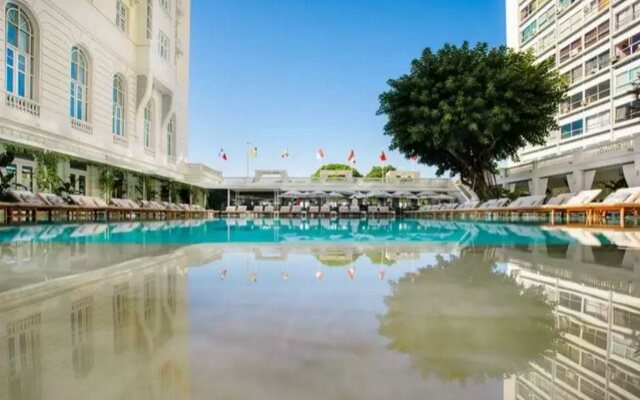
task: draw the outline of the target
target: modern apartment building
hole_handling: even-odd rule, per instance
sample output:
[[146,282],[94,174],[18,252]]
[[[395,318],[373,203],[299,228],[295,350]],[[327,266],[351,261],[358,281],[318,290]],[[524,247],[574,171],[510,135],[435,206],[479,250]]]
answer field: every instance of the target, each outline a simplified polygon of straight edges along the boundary
[[507,42],[510,47],[521,50],[532,50],[540,61],[550,59],[569,83],[568,95],[558,111],[558,131],[550,132],[546,145],[522,149],[519,162],[510,161],[498,178],[499,182],[511,188],[543,195],[547,191],[577,191],[624,179],[629,186],[640,186],[640,113],[632,105],[636,99],[631,91],[640,71],[640,0],[507,0]]
[[[187,159],[188,123],[190,0],[10,0],[0,2],[3,17],[0,44],[3,48],[0,64],[4,70],[0,77],[5,99],[0,104],[0,140],[64,155],[66,160],[58,166],[59,176],[80,192],[92,195],[100,195],[99,168],[105,165],[115,166],[127,171],[124,184],[130,194],[137,182],[132,173],[151,174],[157,187],[164,181],[176,181],[199,187],[206,187],[221,180],[220,173],[202,165],[189,164]],[[31,157],[19,154],[14,163],[7,168],[16,171],[16,182],[36,192],[38,162]]]

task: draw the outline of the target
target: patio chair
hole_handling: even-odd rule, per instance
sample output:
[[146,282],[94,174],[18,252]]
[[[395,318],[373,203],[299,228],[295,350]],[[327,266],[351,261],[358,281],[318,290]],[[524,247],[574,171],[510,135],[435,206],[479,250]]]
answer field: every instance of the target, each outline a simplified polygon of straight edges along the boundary
[[289,213],[291,217],[301,217],[303,214],[302,206],[296,205],[291,208],[290,213]]
[[347,218],[351,216],[349,207],[347,206],[340,206],[338,210],[338,213],[339,217],[347,217]]
[[252,214],[253,215],[257,217],[261,217],[263,214],[263,206],[259,205],[257,205],[253,207]]
[[286,205],[288,206],[281,206],[278,212],[278,216],[282,217],[283,216],[290,216],[291,210],[290,206]]
[[320,210],[318,206],[310,206],[308,210],[308,216],[311,217],[318,216],[320,212]]
[[270,205],[268,205],[264,207],[262,214],[266,216],[266,215],[270,216],[274,217],[273,216],[275,212],[274,206]]
[[333,213],[330,206],[331,205],[325,204],[320,207],[320,216],[323,217],[331,217]]
[[223,216],[225,216],[229,217],[234,216],[237,214],[237,210],[236,206],[232,206],[230,205],[226,207],[226,208],[222,213]]

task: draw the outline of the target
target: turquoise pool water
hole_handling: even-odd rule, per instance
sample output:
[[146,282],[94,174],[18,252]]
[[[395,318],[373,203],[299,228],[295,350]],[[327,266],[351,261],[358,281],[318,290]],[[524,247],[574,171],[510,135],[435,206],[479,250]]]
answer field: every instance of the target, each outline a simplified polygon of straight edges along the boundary
[[156,400],[261,399],[341,400],[346,399],[530,400],[534,399],[607,400],[640,399],[640,231],[441,221],[326,221],[220,220],[216,221],[59,225],[10,227],[0,230],[0,399],[64,399],[81,400],[142,399]]
[[263,219],[259,220],[230,220],[193,221],[139,222],[103,224],[45,225],[5,228],[0,231],[0,243],[23,241],[42,241],[58,243],[76,242],[181,245],[215,243],[285,243],[308,242],[314,243],[331,242],[347,243],[378,242],[409,242],[450,243],[470,245],[523,244],[564,244],[582,240],[589,240],[606,244],[611,243],[613,235],[609,232],[583,233],[579,230],[518,224],[483,223],[440,221],[408,220],[282,220]]

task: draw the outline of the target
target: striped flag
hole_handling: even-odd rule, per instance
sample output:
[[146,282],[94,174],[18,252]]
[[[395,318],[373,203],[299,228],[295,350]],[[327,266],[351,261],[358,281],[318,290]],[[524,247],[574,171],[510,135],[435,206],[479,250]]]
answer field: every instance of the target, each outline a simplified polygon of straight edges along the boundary
[[257,147],[254,147],[249,150],[249,154],[251,158],[256,158],[258,154],[258,150]]
[[347,160],[349,162],[355,164],[356,160],[355,151],[352,149],[349,154]]
[[324,159],[325,155],[325,153],[323,149],[318,149],[317,153],[316,154],[317,159],[320,160]]
[[387,157],[384,151],[382,151],[379,157],[380,161],[383,162],[387,161]]
[[228,159],[226,152],[221,148],[218,156],[222,159],[222,160],[227,161]]
[[285,151],[281,153],[281,158],[285,159],[289,157],[290,155],[288,148],[284,150]]

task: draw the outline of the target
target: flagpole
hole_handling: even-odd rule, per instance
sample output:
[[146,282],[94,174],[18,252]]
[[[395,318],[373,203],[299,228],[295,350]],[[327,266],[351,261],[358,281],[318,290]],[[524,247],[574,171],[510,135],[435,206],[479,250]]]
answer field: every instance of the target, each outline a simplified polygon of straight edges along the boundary
[[250,160],[250,142],[247,142],[246,159],[246,175],[247,183],[249,180]]

